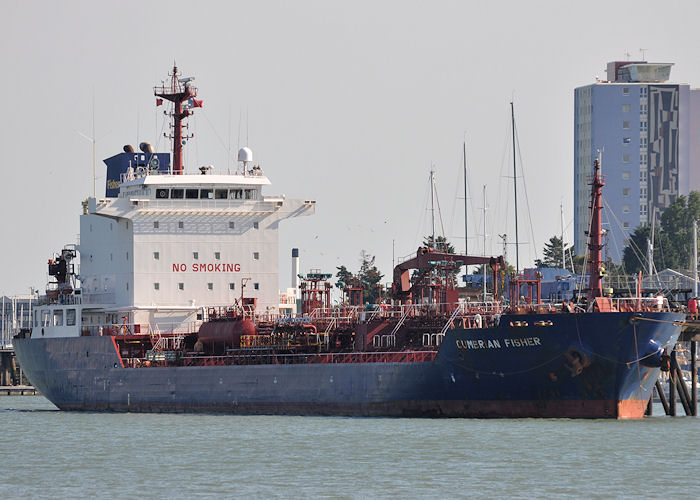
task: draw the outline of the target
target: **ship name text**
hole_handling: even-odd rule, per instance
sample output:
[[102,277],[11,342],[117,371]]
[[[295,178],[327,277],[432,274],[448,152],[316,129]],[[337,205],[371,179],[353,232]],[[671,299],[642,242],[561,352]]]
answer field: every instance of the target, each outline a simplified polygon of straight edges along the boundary
[[488,339],[473,339],[469,340],[457,339],[456,344],[458,349],[482,349],[507,348],[513,348],[528,347],[541,346],[540,337],[525,337],[523,338]]

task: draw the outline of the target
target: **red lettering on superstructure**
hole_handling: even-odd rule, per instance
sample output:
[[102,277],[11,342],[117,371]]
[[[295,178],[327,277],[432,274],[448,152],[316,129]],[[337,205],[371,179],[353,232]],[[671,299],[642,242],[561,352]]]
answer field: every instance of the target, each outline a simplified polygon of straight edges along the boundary
[[[232,264],[228,263],[227,264],[217,263],[216,264],[210,263],[205,264],[203,263],[192,263],[192,272],[209,272],[226,273],[239,272],[241,271],[241,267],[239,263]],[[183,263],[172,263],[172,272],[187,272],[188,266]]]

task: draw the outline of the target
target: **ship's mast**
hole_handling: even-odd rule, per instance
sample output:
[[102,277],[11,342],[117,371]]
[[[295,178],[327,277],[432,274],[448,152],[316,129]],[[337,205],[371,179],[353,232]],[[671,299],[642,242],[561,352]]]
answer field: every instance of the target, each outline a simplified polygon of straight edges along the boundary
[[[172,119],[172,129],[170,135],[164,134],[167,137],[173,140],[173,156],[172,173],[178,175],[183,174],[182,147],[185,143],[185,140],[194,136],[195,134],[183,135],[183,125],[182,120],[192,114],[191,108],[196,107],[201,107],[203,101],[198,101],[193,98],[197,96],[197,89],[191,83],[194,77],[178,78],[178,68],[174,66],[170,78],[170,84],[154,88],[154,93],[156,96],[174,103],[174,108],[170,115]],[[157,105],[161,104],[163,100],[157,100]]]
[[518,220],[518,208],[517,185],[516,153],[515,123],[514,112],[514,105],[511,100],[512,136],[513,160],[513,171],[514,193],[514,205],[515,227],[515,236],[516,258],[516,277],[519,272],[519,243]]
[[594,162],[594,174],[591,183],[591,221],[589,229],[588,251],[589,257],[589,273],[588,300],[590,304],[594,298],[602,296],[602,282],[601,278],[602,264],[602,235],[601,224],[602,202],[602,189],[604,183],[600,174],[600,162],[598,158]]

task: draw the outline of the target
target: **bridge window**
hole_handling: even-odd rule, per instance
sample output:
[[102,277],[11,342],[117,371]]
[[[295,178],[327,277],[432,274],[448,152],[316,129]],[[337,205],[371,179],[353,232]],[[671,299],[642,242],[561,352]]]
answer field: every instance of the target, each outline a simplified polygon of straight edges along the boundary
[[229,290],[235,290],[235,283],[229,283]]
[[186,189],[185,195],[187,199],[197,199],[199,196],[199,190],[197,189]]
[[169,189],[160,188],[156,190],[156,198],[159,199],[165,199],[169,198]]
[[207,286],[208,290],[211,290],[209,291],[213,290],[213,283],[207,283]]
[[214,256],[216,260],[220,260],[220,252],[215,252]]
[[63,326],[63,310],[54,310],[53,313],[53,326]]
[[69,326],[74,326],[76,323],[76,310],[74,309],[67,309],[66,312],[66,325]]
[[171,189],[170,193],[170,197],[173,199],[183,199],[184,197],[184,189]]
[[255,290],[259,290],[259,283],[255,282],[257,283],[254,283],[254,288]]
[[213,199],[213,190],[211,189],[201,189],[200,192],[200,199]]
[[216,190],[215,191],[215,199],[227,199],[228,197],[228,190],[224,189],[218,189]]

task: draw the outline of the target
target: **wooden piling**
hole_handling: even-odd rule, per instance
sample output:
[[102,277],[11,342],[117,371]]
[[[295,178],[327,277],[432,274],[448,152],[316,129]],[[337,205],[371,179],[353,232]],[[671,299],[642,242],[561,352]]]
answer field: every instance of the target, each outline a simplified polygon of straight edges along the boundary
[[677,362],[677,354],[674,347],[674,349],[671,354],[671,369],[669,372],[669,411],[668,415],[672,416],[676,416],[676,392],[675,377],[676,379],[675,371],[673,368]]
[[696,355],[696,341],[690,340],[691,354],[691,410],[693,416],[697,416],[697,395],[698,391],[697,384],[697,378]]
[[669,404],[663,389],[662,384],[658,378],[655,383],[655,387],[661,403],[664,409],[665,415],[670,415],[670,411]]

